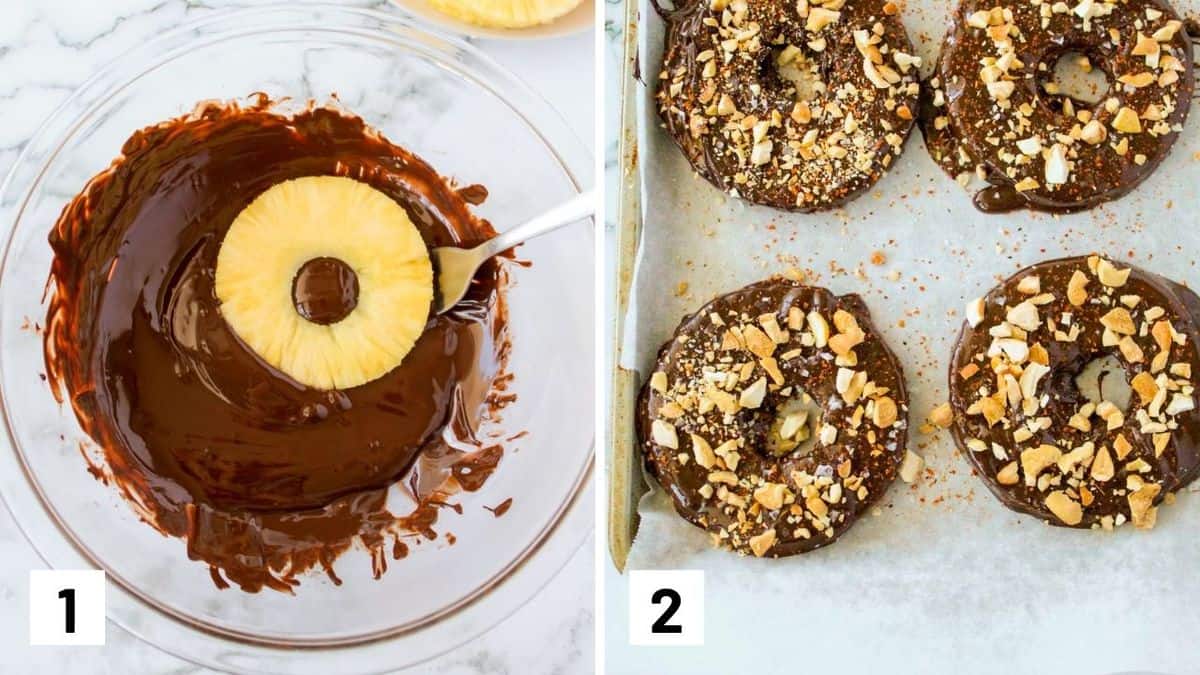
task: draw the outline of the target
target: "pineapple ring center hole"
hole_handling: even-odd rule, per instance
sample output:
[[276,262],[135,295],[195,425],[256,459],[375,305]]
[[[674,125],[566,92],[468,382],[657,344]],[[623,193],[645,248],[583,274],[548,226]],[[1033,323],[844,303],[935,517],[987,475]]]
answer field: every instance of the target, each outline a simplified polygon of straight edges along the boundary
[[1111,84],[1106,62],[1101,55],[1085,50],[1066,49],[1051,55],[1040,69],[1038,80],[1044,103],[1056,112],[1073,118],[1079,108],[1091,109],[1105,99],[1110,89]]
[[317,257],[306,262],[299,268],[292,282],[292,297],[294,306],[299,315],[310,322],[322,325],[334,324],[346,318],[357,306],[359,291],[358,277],[351,267],[339,259],[330,257]]
[[786,93],[790,93],[795,101],[811,102],[821,96],[825,91],[824,76],[822,64],[808,48],[789,44],[781,47],[774,47],[768,51],[769,57],[764,66],[764,80],[778,79],[774,86]]
[[1125,368],[1118,358],[1112,355],[1106,355],[1088,361],[1075,378],[1075,384],[1079,392],[1087,401],[1097,405],[1104,401],[1112,403],[1124,414],[1128,413],[1132,395],[1132,388],[1127,380]]
[[772,456],[781,457],[788,455],[803,457],[809,455],[815,446],[824,412],[812,397],[800,390],[778,406],[767,437],[767,448]]

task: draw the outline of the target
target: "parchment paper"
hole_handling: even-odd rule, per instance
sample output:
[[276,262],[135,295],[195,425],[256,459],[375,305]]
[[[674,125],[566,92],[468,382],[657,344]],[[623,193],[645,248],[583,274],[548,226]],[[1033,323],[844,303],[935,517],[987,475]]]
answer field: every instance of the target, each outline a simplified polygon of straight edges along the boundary
[[[644,224],[622,365],[647,373],[659,344],[668,339],[680,318],[718,294],[793,267],[806,271],[810,282],[864,297],[876,324],[904,365],[910,389],[910,448],[926,457],[927,472],[914,486],[897,481],[879,503],[875,517],[865,516],[834,545],[809,554],[775,561],[746,558],[711,548],[707,535],[678,517],[656,484],[640,503],[641,525],[627,564],[633,569],[696,568],[706,570],[706,647],[657,652],[667,672],[758,672],[1109,673],[1125,671],[1200,672],[1200,497],[1186,492],[1159,512],[1158,527],[1149,533],[1123,528],[1113,534],[1054,528],[1001,507],[957,452],[948,431],[926,436],[917,430],[932,407],[947,399],[946,369],[965,303],[1026,264],[1065,255],[1101,252],[1199,286],[1200,111],[1195,108],[1170,157],[1132,195],[1087,213],[1059,217],[1021,212],[1002,216],[981,214],[972,207],[969,194],[933,164],[917,130],[891,173],[870,192],[839,212],[820,215],[787,214],[729,199],[696,176],[659,124],[652,98],[661,58],[663,24],[646,3],[641,9],[640,172]],[[901,15],[929,73],[953,5],[944,0],[910,1]],[[1200,0],[1183,0],[1176,10],[1194,15]]]

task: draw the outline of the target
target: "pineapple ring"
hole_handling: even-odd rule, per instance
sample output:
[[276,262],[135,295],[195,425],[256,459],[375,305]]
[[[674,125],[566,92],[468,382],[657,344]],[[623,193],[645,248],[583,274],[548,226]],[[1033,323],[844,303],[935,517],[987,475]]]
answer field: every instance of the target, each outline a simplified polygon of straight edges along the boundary
[[[433,299],[433,271],[427,247],[404,208],[380,191],[347,177],[315,176],[284,181],[267,189],[238,214],[225,236],[217,259],[215,289],[223,316],[237,336],[265,361],[305,386],[322,389],[347,389],[375,380],[399,365],[425,329]],[[317,258],[332,258],[346,264],[357,277],[359,292],[356,305],[341,320],[325,325],[303,318],[294,304],[293,285],[301,268]]]
[[430,0],[430,4],[438,11],[471,24],[487,27],[512,29],[517,28],[525,28],[549,23],[565,15],[582,4],[582,0],[493,0],[489,2],[481,2],[477,0]]

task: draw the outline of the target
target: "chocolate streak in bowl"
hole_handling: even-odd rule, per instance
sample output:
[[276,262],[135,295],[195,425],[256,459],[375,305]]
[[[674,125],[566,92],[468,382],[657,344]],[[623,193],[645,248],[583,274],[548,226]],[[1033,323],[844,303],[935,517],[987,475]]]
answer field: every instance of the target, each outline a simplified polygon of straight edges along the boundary
[[[67,397],[84,431],[101,447],[104,462],[88,461],[93,474],[117,487],[142,518],[166,534],[186,538],[189,558],[207,562],[218,587],[232,582],[251,593],[266,587],[290,593],[300,574],[320,564],[336,584],[332,561],[359,540],[371,551],[376,578],[385,570],[389,537],[393,558],[404,557],[408,537],[437,537],[431,528],[446,497],[458,489],[477,490],[503,456],[500,446],[481,447],[474,434],[481,419],[502,405],[508,376],[500,376],[508,351],[503,264],[493,261],[481,268],[466,298],[450,312],[430,317],[424,332],[401,365],[379,379],[348,390],[324,391],[303,386],[264,362],[235,335],[220,314],[213,273],[222,239],[238,212],[275,183],[303,176],[341,175],[367,183],[404,206],[429,247],[477,243],[495,234],[489,223],[471,215],[466,202],[479,199],[482,187],[465,188],[467,199],[422,160],[390,142],[358,118],[330,108],[312,106],[289,117],[279,113],[264,94],[248,104],[208,103],[189,114],[137,132],[124,144],[121,157],[93,179],[63,211],[49,239],[55,253],[44,347],[50,385],[60,403]],[[419,506],[401,517],[386,509],[386,490],[400,480]]]

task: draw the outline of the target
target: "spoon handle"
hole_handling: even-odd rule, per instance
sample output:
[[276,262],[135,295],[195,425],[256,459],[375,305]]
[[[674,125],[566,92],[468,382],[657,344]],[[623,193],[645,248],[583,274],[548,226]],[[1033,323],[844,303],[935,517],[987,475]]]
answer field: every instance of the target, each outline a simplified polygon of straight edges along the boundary
[[595,194],[594,189],[589,188],[555,207],[525,222],[502,233],[478,246],[476,250],[482,254],[481,259],[489,258],[537,236],[544,234],[584,218],[591,216],[595,213]]

